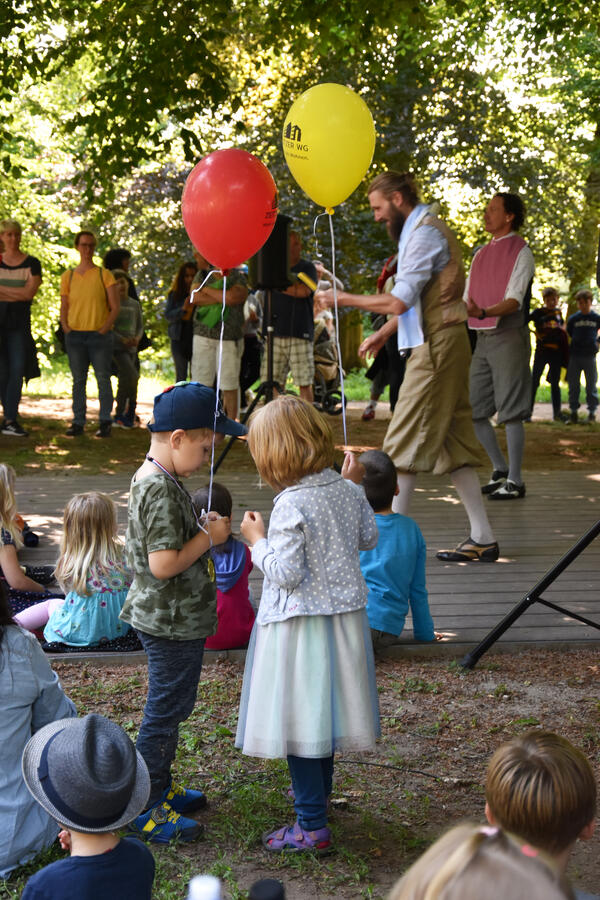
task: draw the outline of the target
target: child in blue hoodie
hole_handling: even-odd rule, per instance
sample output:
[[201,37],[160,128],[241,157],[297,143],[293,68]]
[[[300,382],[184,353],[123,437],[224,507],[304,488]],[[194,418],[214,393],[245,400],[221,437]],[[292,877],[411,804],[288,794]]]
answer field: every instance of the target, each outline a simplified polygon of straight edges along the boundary
[[363,485],[367,499],[374,511],[380,538],[375,548],[359,552],[361,569],[368,588],[367,612],[375,649],[396,643],[404,627],[406,617],[410,605],[414,639],[421,641],[434,641],[436,636],[429,608],[425,579],[426,546],[419,527],[411,518],[391,512],[392,500],[398,490],[396,470],[391,458],[383,451],[371,450],[362,454],[359,460],[365,468]]
[[[249,599],[248,576],[253,567],[249,548],[230,534],[226,542],[211,548],[211,554],[215,568],[217,591],[217,611],[218,625],[216,634],[206,639],[205,648],[215,650],[243,648],[247,645],[254,622],[255,614]],[[232,518],[232,496],[224,485],[213,482],[211,497],[210,510],[207,509],[209,490],[207,486],[196,491],[192,497],[197,513],[213,511],[224,517]]]

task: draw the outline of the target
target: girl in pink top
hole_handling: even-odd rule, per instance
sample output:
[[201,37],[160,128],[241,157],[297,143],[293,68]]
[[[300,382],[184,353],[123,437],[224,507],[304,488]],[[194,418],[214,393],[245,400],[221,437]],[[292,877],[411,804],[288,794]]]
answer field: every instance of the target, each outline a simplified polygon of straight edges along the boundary
[[[216,634],[206,639],[205,649],[218,650],[242,648],[247,646],[255,618],[255,614],[249,599],[248,576],[253,567],[249,548],[230,534],[226,542],[211,548],[211,554],[215,568],[217,591],[217,609],[218,625]],[[213,482],[210,507],[208,511],[208,486],[198,490],[191,496],[198,514],[213,511],[224,517],[232,518],[232,496],[224,485]]]

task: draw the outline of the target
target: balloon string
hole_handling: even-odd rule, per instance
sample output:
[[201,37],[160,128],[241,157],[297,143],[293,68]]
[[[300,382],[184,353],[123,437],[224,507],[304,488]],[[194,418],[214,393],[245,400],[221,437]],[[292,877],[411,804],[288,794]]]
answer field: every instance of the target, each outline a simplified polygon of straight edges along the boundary
[[190,303],[193,299],[194,294],[201,290],[206,284],[211,277],[215,274],[221,274],[222,269],[211,269],[207,274],[201,284],[191,291],[190,298]]
[[214,415],[213,432],[211,447],[211,457],[210,472],[208,494],[208,506],[207,513],[211,508],[211,504],[214,473],[214,463],[217,420],[219,412],[219,397],[221,377],[223,347],[226,304],[227,277],[224,272],[223,283],[221,316],[220,331],[215,391],[216,393],[216,398]]
[[313,236],[315,243],[315,253],[318,259],[319,255],[318,238],[317,231],[317,227],[318,219],[329,213],[325,212],[324,213],[318,214],[315,218],[313,224]]
[[335,262],[335,243],[332,213],[328,212],[331,241],[332,273],[333,279],[333,292],[334,298],[335,320],[336,347],[337,349],[341,391],[342,405],[342,414],[344,441],[344,445],[347,446],[348,442],[347,434],[346,407],[344,381],[344,375],[342,363],[342,358],[339,333],[339,321],[337,291],[337,284]]

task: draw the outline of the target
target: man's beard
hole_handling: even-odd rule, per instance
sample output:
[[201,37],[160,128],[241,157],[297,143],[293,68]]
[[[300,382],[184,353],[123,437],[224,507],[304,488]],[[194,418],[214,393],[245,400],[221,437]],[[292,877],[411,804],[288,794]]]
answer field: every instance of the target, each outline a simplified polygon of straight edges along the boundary
[[390,218],[388,219],[387,226],[388,232],[393,240],[397,242],[399,240],[406,218],[404,214],[399,210],[392,208],[390,212]]

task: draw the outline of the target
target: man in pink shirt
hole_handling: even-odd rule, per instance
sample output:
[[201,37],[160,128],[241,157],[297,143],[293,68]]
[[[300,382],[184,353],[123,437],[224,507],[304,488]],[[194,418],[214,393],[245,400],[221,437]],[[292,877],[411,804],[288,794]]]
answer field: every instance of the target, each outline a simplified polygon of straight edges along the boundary
[[[470,398],[476,435],[490,458],[493,468],[490,480],[481,490],[493,500],[512,500],[524,497],[525,491],[521,470],[524,445],[523,419],[529,415],[531,385],[529,363],[531,349],[527,324],[528,298],[535,267],[530,249],[518,232],[523,223],[525,210],[522,200],[516,194],[498,193],[489,201],[484,214],[485,229],[492,235],[492,240],[475,254],[465,289],[464,296],[469,316],[469,327],[477,331],[477,341],[470,367]],[[490,419],[496,413],[498,424],[505,424],[508,453],[508,464],[500,448]]]

